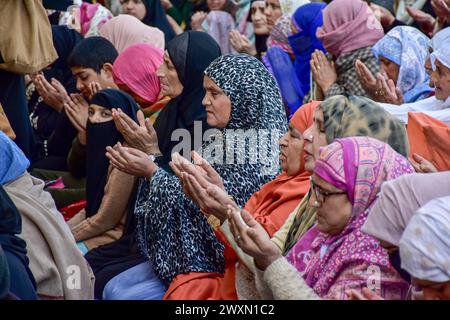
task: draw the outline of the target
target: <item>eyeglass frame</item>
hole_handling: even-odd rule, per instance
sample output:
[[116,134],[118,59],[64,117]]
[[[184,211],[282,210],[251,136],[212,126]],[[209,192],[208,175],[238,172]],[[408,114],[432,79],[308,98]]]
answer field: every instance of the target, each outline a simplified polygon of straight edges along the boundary
[[327,198],[334,195],[338,195],[347,194],[347,192],[346,191],[334,192],[325,191],[319,186],[315,183],[311,175],[309,178],[311,185],[311,190],[315,197],[317,201],[323,204],[325,203]]

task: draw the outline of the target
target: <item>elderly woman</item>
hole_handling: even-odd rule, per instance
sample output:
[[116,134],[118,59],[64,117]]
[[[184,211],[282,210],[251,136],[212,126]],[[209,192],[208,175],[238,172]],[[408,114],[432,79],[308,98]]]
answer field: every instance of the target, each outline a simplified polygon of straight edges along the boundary
[[[220,56],[220,47],[207,33],[190,31],[178,36],[168,43],[163,62],[157,73],[161,83],[161,95],[170,97],[171,101],[159,114],[156,120],[154,130],[149,120],[137,124],[122,112],[113,112],[113,117],[117,126],[125,137],[128,146],[136,148],[153,156],[160,167],[170,170],[167,164],[170,160],[172,149],[180,142],[171,140],[172,134],[176,132],[190,133],[185,137],[184,144],[189,141],[185,156],[190,156],[190,150],[196,148],[195,137],[199,140],[203,137],[203,133],[209,128],[206,122],[206,113],[202,103],[205,91],[202,83],[204,70],[215,59]],[[96,275],[95,298],[102,298],[105,285],[113,278],[120,273],[138,265],[146,260],[136,246],[135,221],[134,216],[129,215],[125,223],[124,236],[119,240],[91,251],[86,256]],[[111,290],[104,297],[108,299],[125,298],[125,296],[120,296],[124,291],[111,295]],[[134,278],[127,285],[138,284],[139,280]],[[146,269],[141,274],[147,275],[152,270]],[[156,290],[152,290],[158,296],[164,294]],[[160,288],[157,281],[156,289]],[[194,126],[197,121],[198,126]]]
[[450,273],[449,262],[450,256],[448,248],[450,247],[450,239],[448,231],[450,224],[450,196],[437,199],[431,201],[421,208],[418,212],[411,220],[405,230],[399,243],[399,247],[402,264],[402,268],[411,274],[413,278],[413,284],[423,289],[424,300],[450,300]]
[[[313,171],[315,160],[318,156],[320,146],[325,146],[336,138],[365,134],[383,141],[388,141],[403,154],[407,154],[407,142],[405,129],[401,122],[388,114],[374,103],[367,99],[359,97],[353,97],[335,96],[317,106],[313,118],[314,124],[303,133],[304,140],[305,170],[309,172]],[[273,242],[286,254],[303,234],[310,229],[316,218],[316,209],[309,205],[310,193],[308,193],[290,215],[281,228],[277,231],[268,227],[265,220],[260,218],[257,211],[253,212],[251,206],[247,208],[264,228],[272,238]],[[236,206],[236,204],[228,198],[226,193],[217,185],[210,181],[204,181],[198,171],[185,169],[190,175],[189,179],[198,181],[191,181],[192,189],[186,188],[190,194],[204,194],[193,199],[206,215],[215,215],[222,221],[226,220],[226,215],[223,212],[228,205]],[[225,221],[221,226],[221,230],[226,237],[229,244],[238,255],[241,261],[249,268],[253,268],[253,260],[240,250],[230,233],[228,223]],[[312,107],[316,102],[302,106],[290,122],[300,116],[305,122],[306,111]],[[378,127],[384,118],[383,127]]]
[[409,286],[400,276],[390,264],[387,251],[380,246],[377,240],[361,232],[361,227],[376,199],[382,183],[414,171],[406,159],[386,144],[368,137],[352,137],[337,140],[323,149],[317,162],[311,179],[312,197],[312,205],[317,208],[317,224],[304,235],[289,252],[286,258],[281,256],[280,251],[248,213],[230,210],[231,228],[238,245],[246,252],[254,257],[261,298],[290,299],[347,299],[346,290],[351,289],[359,290],[367,285],[371,285],[374,272],[378,275],[374,288],[382,297],[390,299],[401,299],[405,297]]
[[[279,140],[280,150],[280,157],[282,173],[273,180],[261,187],[258,191],[254,193],[246,203],[245,207],[264,228],[271,237],[284,223],[287,217],[298,204],[309,189],[309,179],[310,173],[304,170],[304,158],[303,149],[304,141],[303,132],[312,124],[314,111],[320,102],[312,102],[299,109],[292,118],[289,125],[289,131]],[[225,191],[217,187],[211,192],[220,193],[210,197],[207,190],[210,185],[199,173],[193,164],[179,158],[182,163],[174,164],[176,173],[185,186],[185,194],[192,197],[203,213],[207,215],[214,214],[221,221],[226,221],[226,205],[217,204],[214,209],[204,202],[212,203],[212,198],[222,196],[223,200],[233,204],[232,200],[227,197]],[[217,230],[216,234],[226,247],[225,252],[226,266],[224,275],[210,274],[209,278],[216,280],[210,281],[209,288],[210,292],[222,292],[233,293],[229,296],[224,296],[220,298],[236,298],[235,287],[235,266],[238,261],[239,249],[234,242],[228,242],[225,237],[229,231],[225,223],[222,227],[223,232]],[[167,292],[165,299],[177,299],[184,297],[178,293],[174,294]],[[191,281],[189,287],[195,286],[195,281]],[[207,169],[213,171],[212,166]]]
[[324,53],[317,50],[313,55],[310,63],[314,79],[320,89],[320,93],[326,98],[331,96],[348,92],[355,95],[366,96],[367,94],[363,88],[357,76],[355,66],[356,59],[364,62],[372,73],[377,73],[379,70],[378,62],[371,51],[371,47],[379,40],[383,37],[384,33],[381,25],[372,12],[367,3],[361,0],[334,0],[323,10],[323,26],[317,30],[317,36],[322,42],[325,48],[332,57],[333,63],[328,60]]
[[[400,26],[394,28],[372,47],[373,54],[380,60],[382,74],[377,74],[375,79],[373,74],[367,69],[363,63],[357,61],[356,66],[359,78],[366,92],[376,101],[397,104],[407,103],[417,101],[429,97],[433,91],[428,84],[429,78],[426,72],[425,63],[428,54],[427,49],[429,38],[415,28],[407,26]],[[395,95],[390,95],[391,91],[394,91]],[[392,87],[388,90],[385,90],[388,86]]]
[[[209,142],[205,142],[202,148],[206,158],[223,179],[222,186],[241,205],[265,183],[271,180],[278,171],[275,155],[270,145],[273,138],[279,139],[279,132],[284,132],[287,125],[278,89],[273,79],[264,67],[257,59],[244,55],[226,55],[217,59],[205,70],[204,85],[206,92],[203,103],[207,112],[207,121],[210,126],[218,129],[211,132],[213,139],[209,138]],[[197,207],[184,195],[178,178],[162,170],[143,153],[120,148],[107,150],[112,164],[123,170],[130,171],[130,168],[136,168],[135,174],[145,177],[141,182],[135,213],[137,217],[137,232],[141,250],[149,259],[155,275],[164,282],[171,294],[191,299],[207,298],[216,294],[208,291],[209,278],[196,282],[195,290],[189,285],[190,281],[215,273],[219,275],[224,272],[223,246],[216,237],[207,220]],[[251,136],[252,142],[240,146],[234,142],[237,129],[244,130],[252,134],[239,138],[246,140]],[[128,271],[116,277],[129,277]],[[221,179],[217,174],[209,179]],[[254,153],[258,151],[265,150],[259,155]],[[269,140],[265,134],[273,135]]]

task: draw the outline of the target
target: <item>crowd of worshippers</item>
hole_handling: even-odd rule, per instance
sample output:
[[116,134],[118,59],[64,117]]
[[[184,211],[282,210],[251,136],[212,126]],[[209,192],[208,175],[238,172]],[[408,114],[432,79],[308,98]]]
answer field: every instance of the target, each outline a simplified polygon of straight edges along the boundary
[[[122,300],[255,299],[450,300],[450,49],[450,0],[336,0],[323,2],[303,0],[182,0],[58,1],[35,1],[44,14],[39,31],[47,27],[57,57],[35,72],[18,74],[0,66],[0,299],[69,299]],[[5,0],[5,9],[25,1]],[[18,38],[17,29],[11,28],[11,37]]]

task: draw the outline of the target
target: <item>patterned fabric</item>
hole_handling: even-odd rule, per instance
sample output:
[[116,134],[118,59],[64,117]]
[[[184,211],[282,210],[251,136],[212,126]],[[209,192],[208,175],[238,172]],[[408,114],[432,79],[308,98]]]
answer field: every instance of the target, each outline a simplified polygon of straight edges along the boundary
[[[345,291],[351,288],[360,290],[364,287],[369,286],[374,270],[378,270],[380,282],[376,292],[385,298],[405,298],[409,285],[403,281],[390,264],[387,251],[381,247],[378,241],[360,230],[380,190],[382,183],[415,171],[408,161],[386,144],[368,137],[352,137],[337,140],[330,145],[322,149],[320,156],[316,163],[315,173],[330,184],[345,191],[352,205],[352,215],[348,223],[338,235],[330,236],[319,232],[317,227],[313,227],[297,244],[288,255],[288,259],[303,275],[307,284],[320,296],[324,298],[345,298]],[[310,261],[297,261],[297,257],[310,258]],[[312,233],[318,234],[311,240],[307,235]]]
[[337,80],[325,93],[325,98],[340,94],[347,92],[354,95],[367,96],[367,92],[363,89],[356,71],[355,64],[357,59],[361,60],[374,75],[380,71],[378,58],[377,60],[371,51],[371,47],[367,47],[359,49],[340,55],[335,62],[337,74],[338,75]]
[[390,145],[396,151],[404,156],[408,156],[409,152],[409,146],[406,129],[402,122],[382,109],[378,104],[367,98],[349,95],[351,96],[334,96],[322,102],[319,106],[323,111],[324,117],[324,125],[326,133],[327,142],[331,143],[335,138],[353,136],[368,136],[384,142]]
[[429,96],[432,91],[428,84],[429,80],[425,67],[425,63],[428,54],[427,47],[430,39],[417,29],[409,26],[398,26],[389,31],[385,36],[372,47],[372,51],[377,58],[383,57],[393,62],[399,66],[399,73],[396,85],[401,91],[403,95],[405,103],[417,101]]
[[400,241],[399,247],[401,260],[401,266],[414,277],[418,279],[441,283],[450,281],[450,257],[449,253],[450,243],[450,236],[449,232],[450,220],[450,196],[437,199],[431,201],[421,208],[411,220],[404,232]]
[[374,45],[377,41],[383,37],[384,33],[382,26],[366,2],[361,0],[334,0],[327,5],[323,12],[323,26],[317,30],[317,36],[322,42],[326,50],[335,57],[339,57],[343,54],[354,51],[361,48]]
[[[228,55],[217,58],[206,70],[205,74],[213,80],[231,100],[231,116],[226,128],[222,130],[215,130],[214,141],[222,141],[226,138],[223,146],[210,142],[205,143],[201,150],[204,156],[224,180],[225,190],[234,197],[239,206],[243,206],[250,196],[279,173],[278,151],[266,146],[259,135],[252,135],[253,142],[246,144],[244,149],[235,150],[236,144],[228,139],[233,132],[228,129],[265,129],[270,133],[279,132],[275,137],[276,141],[287,130],[287,120],[283,110],[280,94],[274,80],[258,60],[246,55]],[[150,181],[142,179],[140,183],[138,201],[136,207],[138,241],[142,251],[150,260],[157,276],[167,284],[178,274],[193,272],[224,272],[223,246],[216,237],[204,216],[190,199],[185,197],[177,177],[159,168]],[[248,152],[267,149],[266,159],[262,162],[247,156]],[[231,151],[235,159],[241,159],[244,161],[231,163],[224,161]],[[278,168],[273,172],[267,171],[268,168]],[[212,146],[214,151],[208,154]]]
[[290,46],[288,39],[289,35],[292,33],[291,28],[291,17],[288,15],[282,15],[278,20],[273,28],[267,41],[267,47],[270,48],[274,46],[278,46],[284,51],[290,54],[293,54],[292,48]]
[[80,15],[81,33],[85,38],[100,35],[99,30],[107,21],[113,18],[113,16],[111,12],[100,4],[91,4],[84,2],[82,3],[80,11]]

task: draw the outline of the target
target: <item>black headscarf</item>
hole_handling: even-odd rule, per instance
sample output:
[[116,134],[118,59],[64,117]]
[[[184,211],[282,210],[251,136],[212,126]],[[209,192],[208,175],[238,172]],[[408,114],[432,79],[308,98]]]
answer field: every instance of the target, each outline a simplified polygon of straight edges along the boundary
[[0,245],[4,252],[3,253],[8,262],[10,274],[10,291],[20,298],[25,299],[36,299],[36,294],[35,289],[36,285],[33,274],[29,268],[29,261],[27,255],[26,242],[17,236],[22,232],[22,223],[21,216],[15,205],[2,186],[0,186]]
[[[177,142],[171,143],[170,138],[174,130],[180,128],[189,129],[193,134],[193,121],[198,120],[203,122],[202,128],[204,132],[208,127],[206,123],[206,114],[201,102],[204,96],[203,81],[204,71],[208,65],[220,55],[220,48],[213,38],[206,33],[189,31],[175,38],[168,44],[167,48],[184,88],[183,93],[168,104],[158,116],[155,126],[161,151],[165,154],[165,162],[170,161],[170,151]],[[136,223],[134,214],[128,214],[126,221],[122,238],[110,244],[101,246],[88,252],[85,257],[88,261],[96,277],[95,288],[95,299],[101,299],[104,288],[108,281],[120,273],[148,260],[141,253],[136,244]],[[134,195],[129,204],[129,212],[133,212],[136,195],[134,191]]]
[[[89,217],[97,213],[104,195],[104,189],[107,181],[109,161],[105,154],[107,146],[113,146],[118,142],[125,141],[122,135],[117,129],[113,120],[106,122],[93,124],[88,119],[87,128],[87,174],[86,191],[87,197],[86,216]],[[135,101],[127,94],[121,91],[114,89],[104,89],[96,94],[92,99],[90,103],[109,109],[115,108],[119,108],[127,115],[137,122],[136,112],[140,109]]]
[[175,33],[167,19],[165,10],[162,7],[160,0],[143,0],[146,10],[146,14],[142,21],[144,24],[155,27],[159,28],[160,30],[164,32],[166,44],[175,37]]
[[[165,46],[178,74],[179,79],[183,86],[183,90],[181,95],[171,100],[169,104],[161,111],[154,125],[158,137],[159,147],[164,157],[163,163],[170,161],[171,151],[178,141],[171,141],[172,132],[177,129],[187,129],[191,134],[192,139],[194,138],[194,121],[202,121],[202,126],[203,132],[209,128],[206,122],[206,112],[202,104],[205,93],[203,86],[203,82],[204,72],[211,62],[221,55],[220,48],[216,41],[209,35],[205,32],[189,31],[176,37]],[[192,141],[191,148],[194,149],[194,142]]]

